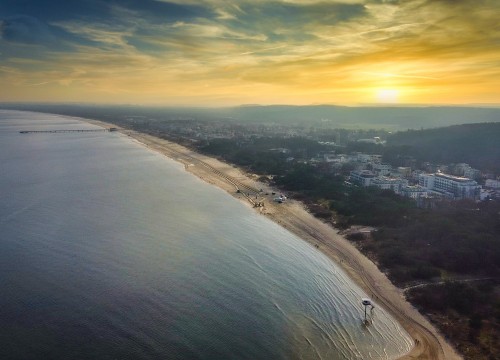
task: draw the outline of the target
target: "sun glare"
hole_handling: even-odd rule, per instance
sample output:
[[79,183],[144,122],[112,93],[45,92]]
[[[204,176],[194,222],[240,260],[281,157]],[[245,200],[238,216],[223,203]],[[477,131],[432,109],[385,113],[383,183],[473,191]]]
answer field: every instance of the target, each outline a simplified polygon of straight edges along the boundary
[[398,99],[399,91],[394,89],[380,89],[376,91],[376,96],[377,102],[382,103],[397,103]]

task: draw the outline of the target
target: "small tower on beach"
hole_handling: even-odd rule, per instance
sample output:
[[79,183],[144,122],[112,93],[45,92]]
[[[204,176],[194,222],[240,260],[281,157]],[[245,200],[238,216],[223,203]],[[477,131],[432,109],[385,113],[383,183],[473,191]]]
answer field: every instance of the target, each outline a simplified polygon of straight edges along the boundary
[[374,306],[372,302],[369,298],[362,298],[362,300],[361,302],[364,307],[364,321],[366,324],[367,320],[367,307],[370,307],[372,311],[374,308]]

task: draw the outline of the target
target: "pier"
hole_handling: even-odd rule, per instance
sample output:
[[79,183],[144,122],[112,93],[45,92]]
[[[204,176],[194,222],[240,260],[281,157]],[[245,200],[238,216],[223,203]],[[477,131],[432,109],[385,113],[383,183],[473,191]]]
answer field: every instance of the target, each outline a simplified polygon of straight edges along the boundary
[[108,129],[75,129],[55,130],[26,130],[20,131],[21,134],[38,133],[72,133],[79,132],[77,133],[86,132],[113,132],[118,130],[115,128],[110,128]]

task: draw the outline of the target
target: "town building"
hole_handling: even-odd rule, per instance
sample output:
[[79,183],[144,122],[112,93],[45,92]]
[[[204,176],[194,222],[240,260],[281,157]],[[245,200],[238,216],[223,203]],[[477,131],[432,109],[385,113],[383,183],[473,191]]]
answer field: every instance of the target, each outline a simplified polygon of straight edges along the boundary
[[485,187],[489,188],[498,189],[500,188],[500,182],[499,180],[487,179],[485,182]]
[[403,186],[401,190],[401,195],[414,199],[418,199],[422,197],[426,197],[428,194],[428,190],[425,188],[419,185],[414,185],[416,186]]
[[401,176],[402,177],[407,178],[407,179],[411,178],[412,173],[411,168],[412,167],[399,167],[398,166],[397,171]]
[[374,186],[385,190],[391,190],[397,194],[401,194],[401,192],[402,188],[408,185],[408,181],[404,179],[399,178],[380,176],[382,177],[378,177],[371,179],[370,184],[370,186]]
[[384,144],[385,142],[380,139],[380,137],[372,137],[374,138],[364,139],[358,139],[357,142],[362,143],[380,144]]
[[355,184],[357,184],[363,186],[370,186],[372,181],[376,176],[374,173],[368,170],[354,170],[356,171],[351,171],[350,176],[350,181]]
[[453,170],[453,174],[460,176],[464,176],[465,171],[469,169],[470,167],[470,165],[466,163],[457,163],[452,166]]
[[370,155],[371,159],[371,162],[377,164],[381,163],[382,159],[382,155],[375,154],[371,154],[373,155]]
[[392,166],[388,164],[372,164],[372,168],[374,173],[375,173],[379,176],[389,176],[392,170]]
[[500,198],[500,191],[493,189],[481,189],[480,196],[480,200],[483,201],[490,199],[496,199]]
[[367,154],[360,153],[356,153],[355,155],[356,157],[356,161],[362,163],[370,163],[372,158],[371,155]]
[[467,178],[476,180],[481,178],[481,171],[477,169],[472,168],[469,164],[465,163],[463,163],[453,164],[452,169],[453,169],[452,173],[456,175],[465,177]]
[[429,190],[445,195],[447,197],[454,199],[479,199],[481,186],[477,184],[477,182],[468,178],[450,175],[438,172],[433,174],[419,174],[419,185],[424,187]]

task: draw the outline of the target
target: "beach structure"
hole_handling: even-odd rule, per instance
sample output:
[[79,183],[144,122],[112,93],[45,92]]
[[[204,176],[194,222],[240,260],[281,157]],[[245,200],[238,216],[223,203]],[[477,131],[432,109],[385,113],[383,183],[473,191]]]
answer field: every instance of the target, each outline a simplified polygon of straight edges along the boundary
[[367,307],[371,307],[371,311],[372,310],[374,309],[374,306],[371,300],[367,298],[362,298],[362,300],[361,302],[364,307],[364,321],[366,324],[367,320]]

